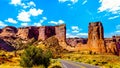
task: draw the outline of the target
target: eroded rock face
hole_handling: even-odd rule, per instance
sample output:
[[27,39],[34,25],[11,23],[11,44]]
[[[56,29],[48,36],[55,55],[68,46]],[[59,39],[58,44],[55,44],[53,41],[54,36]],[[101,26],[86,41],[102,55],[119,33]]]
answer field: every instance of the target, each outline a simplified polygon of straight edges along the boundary
[[53,26],[41,26],[43,27],[39,27],[38,32],[39,30],[39,35],[38,39],[40,40],[44,40],[50,37],[55,35],[55,27]]
[[5,41],[2,39],[0,39],[0,48],[7,51],[12,51],[16,49],[10,45]]
[[103,53],[104,52],[106,52],[104,40],[104,36],[103,31],[104,33],[102,23],[100,22],[91,22],[93,23],[89,23],[89,27],[88,36],[88,40],[87,44],[89,47],[91,51]]
[[3,36],[15,36],[15,35],[17,32],[17,28],[15,27],[10,26],[6,26],[6,27],[2,29],[2,31],[0,35]]
[[83,38],[67,38],[66,41],[67,44],[73,47],[77,46],[78,43],[85,44],[87,44],[87,39]]
[[[13,41],[11,40],[22,39],[22,42],[26,42],[33,38],[36,40],[44,40],[50,37],[55,36],[58,40],[59,41],[65,41],[66,39],[66,27],[63,23],[63,25],[55,26],[42,26],[38,27],[34,26],[24,27],[18,28],[10,26],[8,26],[6,27],[1,30],[0,31],[0,38],[3,39],[5,44],[8,42],[12,44]],[[2,47],[2,44],[1,45]]]
[[61,24],[63,25],[57,26],[55,28],[56,38],[58,38],[58,41],[61,42],[65,42],[66,40],[66,25],[65,24]]
[[116,45],[117,45],[116,42],[109,42],[111,43],[106,43],[106,45],[107,53],[118,54],[118,51]]
[[16,35],[21,38],[24,39],[28,39],[29,37],[29,27],[25,27],[23,28],[18,28],[18,31]]

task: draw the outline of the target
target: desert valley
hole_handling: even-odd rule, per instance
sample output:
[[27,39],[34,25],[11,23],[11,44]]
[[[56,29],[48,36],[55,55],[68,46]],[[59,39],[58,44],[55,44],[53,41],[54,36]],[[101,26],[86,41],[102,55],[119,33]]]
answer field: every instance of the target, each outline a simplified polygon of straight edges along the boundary
[[[59,66],[61,67],[59,60],[53,60],[56,59],[62,59],[69,60],[86,63],[96,65],[101,67],[114,68],[114,67],[116,68],[120,66],[119,64],[117,65],[116,63],[120,63],[119,59],[118,61],[120,54],[120,36],[114,36],[111,38],[104,38],[104,29],[101,22],[90,22],[88,28],[88,38],[66,38],[66,26],[65,24],[54,26],[38,26],[40,27],[35,26],[31,26],[18,28],[11,26],[7,26],[2,29],[0,29],[0,52],[1,50],[0,57],[0,63],[1,67],[5,65],[6,64],[10,65],[10,67],[13,65],[13,67],[15,66],[14,62],[17,63],[17,64],[19,68],[19,64],[24,67],[24,66],[26,67],[23,63],[22,65],[23,61],[24,63],[28,62],[29,63],[31,61],[27,61],[23,60],[26,58],[22,58],[20,59],[20,57],[21,55],[22,57],[25,50],[27,53],[27,48],[31,53],[30,53],[31,55],[35,55],[37,54],[36,52],[38,51],[34,51],[32,52],[32,49],[37,50],[33,47],[39,48],[46,52],[46,50],[50,50],[50,53],[47,54],[52,55],[51,56],[52,60],[48,59],[47,63],[45,63],[45,64],[49,63],[49,61],[52,62],[51,64],[50,62],[50,66],[48,64],[47,66],[52,68],[58,68]],[[52,67],[52,64],[53,62],[55,65],[57,61],[58,65],[56,65]],[[32,58],[28,60],[33,60],[34,58],[30,57]],[[65,61],[61,61],[62,64]],[[22,59],[22,60],[22,64],[20,60]],[[36,61],[39,63],[41,62]],[[12,63],[14,64],[11,64],[10,63],[10,62]],[[46,56],[50,57],[48,55]],[[17,58],[17,60],[14,59]],[[114,63],[113,64],[113,65],[110,64]],[[85,59],[86,56],[86,61]],[[32,64],[34,65],[33,62]],[[36,67],[38,66],[33,66]],[[28,53],[29,55],[29,51]],[[29,57],[25,57],[27,58]],[[41,59],[40,61],[42,61]],[[29,65],[28,63],[27,65]],[[46,65],[44,66],[46,67]],[[38,67],[40,67],[39,65]],[[44,67],[43,65],[42,67]],[[29,48],[30,47],[32,48]],[[39,52],[39,49],[38,50]],[[78,59],[80,60],[77,60]],[[19,62],[20,61],[20,64]],[[31,68],[31,65],[30,66]]]

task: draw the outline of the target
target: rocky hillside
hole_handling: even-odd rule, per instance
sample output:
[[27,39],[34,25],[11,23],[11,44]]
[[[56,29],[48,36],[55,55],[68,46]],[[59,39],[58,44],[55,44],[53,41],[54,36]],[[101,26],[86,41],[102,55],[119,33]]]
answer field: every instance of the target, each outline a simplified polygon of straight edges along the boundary
[[[55,26],[42,26],[38,27],[34,26],[24,27],[18,28],[11,26],[7,26],[2,29],[0,29],[0,39],[4,41],[0,41],[1,42],[0,44],[0,48],[8,51],[11,51],[15,49],[20,49],[25,46],[26,43],[27,45],[32,42],[35,41],[40,40],[44,40],[52,36],[55,36],[58,40],[59,41],[65,41],[66,39],[66,28],[65,24],[61,24],[63,25]],[[8,45],[13,47],[13,49],[9,47],[8,46]],[[9,50],[10,49],[12,50]]]

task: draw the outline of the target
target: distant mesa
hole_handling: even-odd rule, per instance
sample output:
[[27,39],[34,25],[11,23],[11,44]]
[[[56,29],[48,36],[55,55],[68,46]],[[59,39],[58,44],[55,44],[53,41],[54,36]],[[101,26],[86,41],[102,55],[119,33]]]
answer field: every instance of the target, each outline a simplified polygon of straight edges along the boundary
[[[9,49],[11,48],[6,45],[8,45],[12,46],[13,43],[17,43],[12,41],[10,40],[13,40],[22,39],[23,41],[22,42],[26,43],[28,41],[33,38],[37,41],[40,40],[45,40],[53,36],[57,38],[59,42],[60,46],[61,46],[65,49],[69,50],[70,51],[78,51],[87,50],[92,52],[101,53],[111,53],[116,55],[120,55],[120,36],[114,36],[111,38],[104,38],[104,29],[101,22],[90,22],[88,28],[88,38],[66,38],[66,25],[64,24],[56,26],[42,26],[36,27],[38,26],[33,26],[17,28],[12,26],[8,26],[2,29],[0,29],[0,48],[4,49],[4,50],[11,51],[14,50],[14,48],[11,50]],[[3,47],[4,46],[6,47]]]

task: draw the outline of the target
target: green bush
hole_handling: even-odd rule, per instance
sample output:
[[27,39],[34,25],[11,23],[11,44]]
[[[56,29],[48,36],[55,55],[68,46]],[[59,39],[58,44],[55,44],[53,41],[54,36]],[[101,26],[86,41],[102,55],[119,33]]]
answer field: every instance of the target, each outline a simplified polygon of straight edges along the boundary
[[50,60],[49,60],[51,57],[51,52],[49,51],[45,51],[45,52],[40,48],[38,48],[34,46],[31,46],[26,49],[25,50],[21,56],[20,65],[24,67],[31,67],[36,66],[43,65],[47,68],[47,67],[49,64]]

